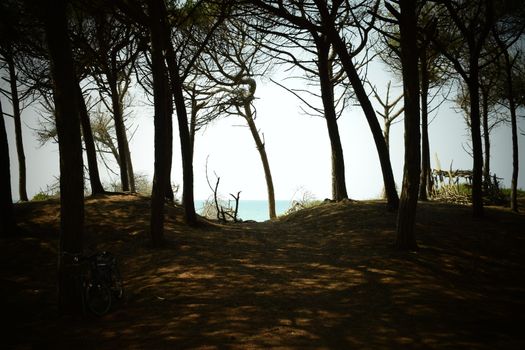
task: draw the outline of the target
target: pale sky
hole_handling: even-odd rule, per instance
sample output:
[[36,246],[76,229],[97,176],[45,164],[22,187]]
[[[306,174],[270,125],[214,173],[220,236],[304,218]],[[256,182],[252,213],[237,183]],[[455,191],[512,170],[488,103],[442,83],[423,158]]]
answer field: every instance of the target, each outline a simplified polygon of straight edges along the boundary
[[[325,119],[303,115],[299,107],[301,102],[294,96],[267,80],[257,86],[255,105],[258,113],[256,124],[264,135],[277,199],[290,200],[307,190],[319,199],[331,198],[331,183],[330,146]],[[260,159],[249,130],[241,117],[229,117],[215,122],[199,133],[196,138],[194,165],[195,199],[207,199],[212,193],[206,182],[205,171],[206,158],[209,157],[209,174],[214,180],[213,171],[222,177],[219,190],[224,196],[241,191],[241,199],[266,199],[266,185]],[[359,106],[353,106],[345,111],[339,121],[339,129],[342,142],[346,169],[346,182],[349,196],[354,199],[378,198],[382,189],[382,178],[376,150],[367,122]],[[467,130],[462,116],[455,111],[450,103],[444,103],[430,126],[431,158],[432,167],[436,166],[434,153],[438,155],[442,168],[447,169],[453,161],[453,169],[472,169],[472,159],[461,147],[468,144]],[[54,181],[54,176],[59,176],[58,147],[53,143],[39,148],[33,129],[38,126],[38,114],[29,107],[22,115],[27,172],[27,191],[30,198]],[[138,127],[130,146],[135,172],[153,176],[153,121],[152,110],[143,107],[134,109],[132,123]],[[510,126],[502,125],[493,131],[491,138],[492,142],[491,171],[504,179],[504,186],[509,188],[512,171]],[[401,187],[403,160],[403,123],[397,123],[392,128],[390,137],[392,165],[397,185]],[[18,165],[14,140],[14,126],[11,118],[5,118],[10,150],[13,198],[18,201]],[[388,80],[392,80],[392,85],[399,87],[401,83],[377,65],[368,72],[370,79],[384,95]],[[182,184],[180,149],[176,117],[174,116],[174,152],[172,174],[172,182]],[[517,187],[524,188],[525,170],[524,137],[519,135],[521,169]],[[12,112],[8,101],[2,96],[2,105],[5,111]],[[108,181],[107,173],[100,164],[103,183]],[[520,118],[520,129],[525,129],[524,119]],[[395,89],[390,95],[394,97],[400,93]],[[142,93],[136,93],[136,98],[140,99]]]

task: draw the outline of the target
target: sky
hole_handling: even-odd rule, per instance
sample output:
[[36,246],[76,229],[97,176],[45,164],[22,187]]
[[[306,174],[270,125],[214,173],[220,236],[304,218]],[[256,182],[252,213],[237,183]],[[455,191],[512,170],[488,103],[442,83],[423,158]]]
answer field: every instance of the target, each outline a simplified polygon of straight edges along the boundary
[[[331,198],[331,152],[326,123],[323,118],[307,116],[300,109],[301,101],[266,78],[258,83],[255,105],[257,112],[256,124],[264,138],[273,178],[276,199],[287,200],[297,199],[305,194],[320,199]],[[206,181],[206,161],[210,179],[214,185],[216,173],[220,178],[219,192],[224,198],[241,190],[241,199],[267,199],[266,184],[261,161],[250,132],[242,118],[232,116],[216,121],[197,134],[194,154],[195,199],[207,199],[213,194]],[[375,146],[366,120],[359,106],[353,106],[345,110],[338,123],[344,154],[348,195],[353,199],[379,198],[383,187],[381,171]],[[472,160],[465,150],[469,139],[463,116],[453,108],[453,103],[443,103],[429,127],[432,167],[437,167],[436,154],[443,169],[472,169]],[[27,173],[27,191],[30,198],[54,182],[59,175],[59,162],[58,146],[54,144],[38,145],[34,129],[38,127],[39,114],[35,108],[29,107],[22,114]],[[131,121],[136,132],[129,144],[135,172],[147,175],[151,181],[153,174],[153,109],[141,106],[142,92],[136,92]],[[502,180],[504,187],[509,187],[512,171],[510,126],[504,124],[491,133],[492,147],[491,168]],[[404,151],[403,142],[403,122],[392,126],[390,138],[391,161],[396,182],[401,187]],[[369,69],[369,78],[384,97],[388,80],[392,80],[392,85],[398,88],[390,94],[393,98],[399,95],[401,83],[377,63]],[[12,118],[6,117],[6,125],[9,142],[13,199],[18,201],[18,166],[14,137],[14,124]],[[181,160],[176,118],[174,116],[174,140],[172,178],[173,183],[182,184]],[[523,145],[525,136],[519,135],[521,169],[517,186],[525,189],[525,157]],[[100,164],[103,183],[117,177],[104,170]],[[2,106],[6,112],[11,113],[10,103],[2,96]],[[282,72],[275,72],[273,78],[282,81],[285,77]],[[520,117],[520,128],[525,131],[525,121]]]

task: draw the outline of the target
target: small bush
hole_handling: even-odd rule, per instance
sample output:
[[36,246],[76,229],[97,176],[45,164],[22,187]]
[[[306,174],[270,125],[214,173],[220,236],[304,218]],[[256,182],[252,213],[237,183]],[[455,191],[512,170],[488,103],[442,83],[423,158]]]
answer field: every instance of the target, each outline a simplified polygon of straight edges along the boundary
[[43,201],[55,198],[56,196],[43,191],[40,191],[32,197],[31,201]]
[[445,184],[434,190],[432,198],[436,200],[445,202],[461,204],[469,204],[472,202],[471,197],[472,197],[471,192],[472,194],[471,186],[466,184]]
[[303,209],[310,208],[317,206],[323,203],[323,201],[316,199],[314,195],[310,191],[306,190],[301,190],[299,198],[291,200],[290,208],[286,211],[284,215],[287,215],[298,211]]

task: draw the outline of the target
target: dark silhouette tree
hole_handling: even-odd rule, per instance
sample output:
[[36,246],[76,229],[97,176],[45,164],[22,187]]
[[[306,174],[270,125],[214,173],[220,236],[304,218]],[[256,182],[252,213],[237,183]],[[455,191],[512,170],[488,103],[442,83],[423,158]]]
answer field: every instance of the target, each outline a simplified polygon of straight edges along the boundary
[[[214,32],[222,22],[229,10],[228,1],[221,3],[218,10],[213,6],[209,6],[204,2],[199,2],[195,4],[188,2],[186,7],[177,8],[175,2],[168,8],[163,0],[158,0],[160,13],[164,20],[162,19],[165,54],[164,56],[169,74],[169,81],[177,118],[182,160],[183,180],[183,187],[182,202],[184,209],[186,222],[191,225],[197,225],[197,218],[195,210],[194,197],[193,153],[192,138],[190,134],[188,117],[184,95],[184,85],[194,67],[196,61],[212,37]],[[204,18],[211,18],[211,22],[206,20],[204,26],[200,20]],[[168,21],[176,17],[176,21]],[[210,14],[205,13],[209,10]]]
[[56,123],[59,147],[60,161],[60,239],[58,271],[58,289],[59,307],[62,313],[79,314],[81,310],[79,291],[76,287],[76,278],[68,269],[68,259],[70,264],[71,254],[81,253],[83,248],[84,214],[83,179],[83,167],[78,96],[78,83],[68,33],[67,14],[67,2],[63,0],[47,1],[37,7],[43,20],[51,65],[51,73],[53,81],[53,91],[56,114]]
[[9,93],[3,93],[11,101],[15,130],[15,141],[19,166],[19,192],[20,200],[24,201],[28,200],[26,185],[27,180],[26,169],[26,161],[23,141],[21,115],[21,101],[19,95],[19,87],[17,70],[15,61],[18,59],[17,46],[17,41],[22,40],[23,33],[21,33],[20,23],[22,14],[19,4],[14,4],[10,1],[0,5],[0,60],[6,63],[8,73],[8,77],[3,78],[9,83],[10,88]]
[[148,0],[149,27],[151,40],[151,57],[152,65],[154,105],[155,111],[154,119],[155,137],[154,144],[155,150],[154,175],[151,200],[151,213],[150,226],[152,242],[154,246],[161,246],[164,240],[164,206],[166,185],[169,175],[169,166],[171,165],[172,113],[171,101],[169,97],[169,85],[168,74],[164,54],[169,38],[166,37],[166,18],[162,0]]
[[480,124],[480,100],[479,87],[480,61],[484,45],[493,24],[493,2],[489,0],[475,1],[471,0],[459,3],[451,0],[438,1],[440,10],[436,14],[436,30],[431,34],[432,41],[435,46],[451,63],[456,71],[466,83],[469,94],[470,105],[469,122],[472,145],[473,168],[472,189],[472,198],[473,216],[478,217],[484,216],[482,187],[483,181],[483,155]]
[[498,46],[501,50],[503,54],[503,60],[504,80],[506,84],[505,91],[505,98],[508,102],[508,106],[510,114],[510,118],[512,143],[512,164],[511,193],[511,210],[516,212],[518,211],[517,190],[518,186],[519,160],[518,134],[517,119],[517,106],[514,89],[513,76],[513,70],[515,63],[516,57],[512,58],[505,43],[498,33],[494,30],[494,36]]
[[91,123],[85,99],[80,86],[78,84],[77,95],[78,99],[82,134],[82,139],[83,137],[86,152],[86,156],[88,164],[89,177],[92,195],[106,193],[101,182],[98,167],[96,148],[92,130]]
[[498,1],[498,9],[497,18],[492,29],[492,35],[497,46],[500,50],[502,54],[502,67],[504,79],[504,88],[499,90],[504,93],[502,97],[508,102],[508,107],[510,114],[510,118],[512,141],[512,165],[513,169],[511,183],[511,209],[516,212],[518,211],[517,191],[518,187],[519,161],[518,131],[517,122],[517,108],[519,104],[519,84],[515,84],[515,73],[518,59],[522,52],[512,48],[515,42],[522,38],[525,31],[525,7],[522,3],[513,1]]
[[200,61],[202,66],[201,73],[213,84],[217,101],[216,104],[221,106],[223,113],[237,115],[243,117],[247,124],[260,156],[265,176],[268,196],[269,219],[276,219],[275,195],[272,176],[264,139],[260,135],[255,123],[256,113],[253,103],[257,85],[255,77],[267,71],[268,61],[261,56],[261,42],[262,36],[257,33],[249,33],[250,27],[234,19],[225,22],[209,47],[203,53],[203,57]]
[[86,6],[76,11],[77,17],[73,38],[74,44],[78,49],[77,56],[87,72],[78,72],[93,78],[97,86],[101,100],[113,116],[119,160],[120,178],[123,191],[135,191],[133,168],[129,147],[123,101],[129,87],[134,65],[140,52],[139,47],[141,38],[137,34],[132,22],[125,22],[113,15],[110,8],[102,7]]
[[[431,103],[446,85],[450,78],[450,70],[444,58],[433,46],[427,33],[434,24],[433,19],[434,5],[425,1],[421,6],[417,6],[418,30],[419,73],[421,106],[421,171],[419,195],[419,200],[428,200],[428,196],[433,193],[433,182],[430,158],[430,145],[428,128],[431,121],[430,114],[440,105],[431,108]],[[402,76],[402,69],[400,61],[399,42],[399,33],[396,22],[387,16],[378,15],[382,19],[380,28],[376,28],[380,34],[380,44],[376,49],[380,58],[396,76]],[[431,90],[435,90],[432,97]]]
[[5,125],[4,114],[2,108],[1,99],[0,102],[0,237],[4,237],[14,235],[16,224],[13,205],[11,184],[10,165],[9,149],[7,135]]
[[[357,55],[365,49],[368,42],[369,33],[373,26],[374,16],[369,13],[376,13],[379,2],[364,2],[357,4],[351,4],[341,1],[328,2],[320,0],[304,1],[299,2],[293,1],[278,1],[252,0],[251,2],[263,10],[311,33],[315,32],[326,38],[327,43],[330,43],[338,57],[368,122],[377,150],[382,171],[388,207],[391,211],[397,209],[399,204],[399,199],[395,185],[390,159],[381,128],[372,105],[354,61]],[[348,45],[347,40],[350,40],[350,36],[361,39],[357,44]],[[346,25],[340,27],[338,19],[351,19]]]
[[[276,81],[271,80],[276,84],[282,87],[300,99],[309,109],[302,108],[306,115],[319,116],[325,119],[331,148],[332,199],[337,201],[348,198],[346,184],[345,163],[339,129],[337,121],[345,108],[351,96],[349,92],[348,84],[344,82],[345,76],[337,60],[337,56],[326,36],[310,28],[303,28],[292,23],[283,25],[279,17],[271,16],[264,16],[259,22],[246,20],[248,26],[253,27],[258,33],[267,33],[267,38],[262,45],[268,55],[273,58],[276,64],[286,64],[304,71],[304,77],[295,77],[306,83],[309,88],[291,89]],[[313,101],[321,100],[322,108],[317,106]],[[318,88],[319,93],[312,92]]]
[[396,239],[395,246],[402,250],[412,250],[417,248],[414,230],[419,187],[420,173],[420,112],[419,105],[420,101],[419,74],[418,63],[417,24],[416,8],[411,0],[398,0],[399,10],[398,12],[391,3],[386,3],[389,10],[399,23],[400,43],[400,54],[403,76],[404,116],[405,137],[404,144],[405,148],[403,182],[401,193],[400,204],[397,218]]

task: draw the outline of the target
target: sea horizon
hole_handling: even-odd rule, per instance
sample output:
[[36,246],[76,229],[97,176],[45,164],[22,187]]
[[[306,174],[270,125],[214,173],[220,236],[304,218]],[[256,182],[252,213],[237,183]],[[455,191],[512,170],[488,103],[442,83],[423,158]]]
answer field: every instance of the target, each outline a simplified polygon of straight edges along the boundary
[[[240,199],[239,203],[238,218],[244,221],[251,220],[261,222],[269,220],[268,204],[268,200],[254,199]],[[276,214],[278,216],[283,214],[290,208],[292,200],[283,199],[285,200],[275,200]],[[199,199],[195,201],[195,206],[197,213],[201,214],[203,209],[204,203],[211,199]],[[230,202],[232,206],[235,204],[232,198]]]

